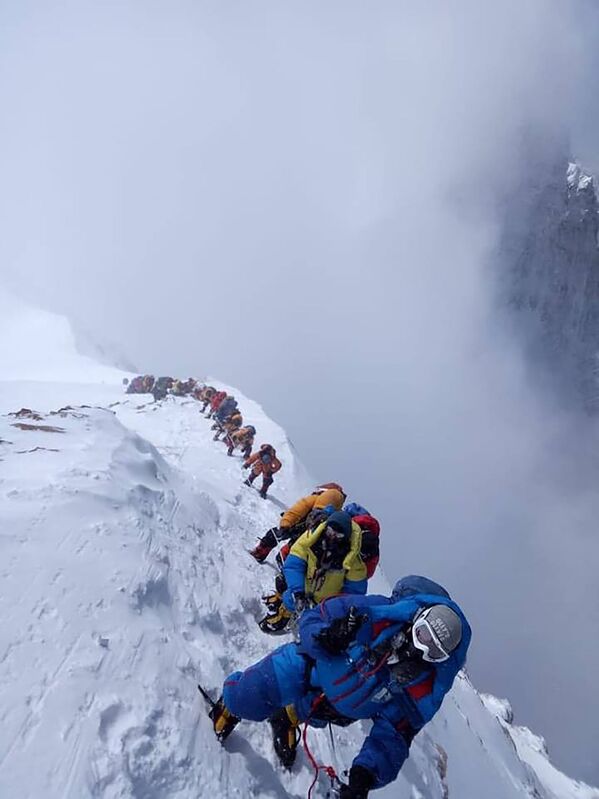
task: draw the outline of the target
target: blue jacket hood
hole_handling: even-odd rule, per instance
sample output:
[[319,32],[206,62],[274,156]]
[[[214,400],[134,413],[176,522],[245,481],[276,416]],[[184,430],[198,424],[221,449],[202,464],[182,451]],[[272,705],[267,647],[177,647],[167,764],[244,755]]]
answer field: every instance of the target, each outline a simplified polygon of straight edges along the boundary
[[343,511],[349,514],[352,518],[355,516],[368,515],[372,515],[364,507],[355,502],[351,502],[344,506]]
[[426,577],[417,575],[409,575],[398,580],[395,585],[391,597],[392,601],[397,601],[405,597],[417,594],[426,594],[443,596],[449,599],[450,595],[441,585]]

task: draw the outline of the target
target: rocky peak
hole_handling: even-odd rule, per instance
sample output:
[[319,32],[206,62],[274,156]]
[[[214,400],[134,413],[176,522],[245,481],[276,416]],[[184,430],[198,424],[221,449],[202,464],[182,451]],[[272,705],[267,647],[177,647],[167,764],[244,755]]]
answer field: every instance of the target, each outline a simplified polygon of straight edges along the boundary
[[500,249],[504,299],[524,334],[527,352],[537,368],[537,374],[552,382],[564,399],[593,411],[599,410],[599,250],[597,244],[599,213],[595,182],[578,164],[559,160],[542,169],[533,169],[522,181],[516,197],[508,208]]

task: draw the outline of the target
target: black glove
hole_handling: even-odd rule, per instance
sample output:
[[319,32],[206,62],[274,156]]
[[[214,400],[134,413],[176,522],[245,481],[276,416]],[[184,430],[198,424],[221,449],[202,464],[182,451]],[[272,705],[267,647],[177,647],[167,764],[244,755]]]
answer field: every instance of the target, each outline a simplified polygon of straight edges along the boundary
[[367,799],[370,789],[374,786],[375,778],[373,774],[367,769],[359,765],[351,767],[349,775],[349,785],[341,785],[339,796],[342,799]]
[[329,626],[318,633],[314,637],[322,647],[324,649],[331,654],[335,655],[344,651],[354,639],[357,632],[364,622],[367,617],[362,615],[358,615],[356,608],[352,606],[346,615],[333,620]]

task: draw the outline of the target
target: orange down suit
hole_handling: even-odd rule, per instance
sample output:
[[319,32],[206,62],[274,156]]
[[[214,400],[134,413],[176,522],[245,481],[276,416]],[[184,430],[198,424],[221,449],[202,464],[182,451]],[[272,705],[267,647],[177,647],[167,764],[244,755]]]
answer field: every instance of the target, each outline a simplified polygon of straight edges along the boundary
[[[245,461],[244,465],[247,467],[252,466],[252,473],[256,476],[261,474],[265,477],[271,476],[280,470],[283,467],[280,461],[276,456],[276,452],[273,448],[265,449],[263,445],[258,452],[253,454]],[[266,453],[270,454],[271,458],[270,462],[266,464],[261,461],[261,456]]]
[[312,510],[319,510],[324,508],[328,505],[333,505],[336,510],[341,510],[345,497],[338,489],[332,488],[327,488],[321,492],[303,497],[293,504],[282,516],[279,527],[283,529],[291,528],[305,519]]

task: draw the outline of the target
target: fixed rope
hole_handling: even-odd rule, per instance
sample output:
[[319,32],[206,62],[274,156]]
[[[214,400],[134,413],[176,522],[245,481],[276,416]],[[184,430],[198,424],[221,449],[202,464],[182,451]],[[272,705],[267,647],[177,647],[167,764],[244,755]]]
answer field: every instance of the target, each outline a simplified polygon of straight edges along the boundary
[[315,699],[312,705],[310,713],[304,724],[302,734],[302,743],[307,757],[315,772],[313,780],[308,790],[307,799],[312,799],[313,795],[313,791],[318,781],[320,772],[325,772],[329,778],[331,783],[331,789],[337,784],[342,784],[333,766],[329,765],[319,764],[310,749],[307,740],[307,732],[310,718],[320,703],[325,698],[323,693]]

